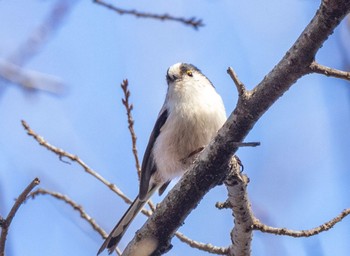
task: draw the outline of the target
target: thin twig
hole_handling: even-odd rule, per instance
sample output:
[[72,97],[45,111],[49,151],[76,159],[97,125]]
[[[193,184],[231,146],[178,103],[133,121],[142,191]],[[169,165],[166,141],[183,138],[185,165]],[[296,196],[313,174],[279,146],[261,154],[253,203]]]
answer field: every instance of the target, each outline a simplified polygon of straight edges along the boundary
[[232,206],[229,200],[228,200],[224,202],[217,202],[215,205],[216,208],[220,210],[225,209],[231,209],[232,207]]
[[[33,131],[26,122],[22,120],[22,124],[25,129],[26,130],[28,135],[33,137],[39,144],[52,152],[58,155],[61,160],[64,156],[65,157],[79,164],[85,171],[86,172],[96,178],[114,192],[128,204],[131,204],[132,202],[115,184],[111,183],[103,177],[98,173],[92,169],[77,156],[65,151],[64,150],[54,146],[47,142],[44,138]],[[145,209],[142,210],[146,215],[148,211]]]
[[122,102],[125,107],[127,113],[128,123],[128,127],[130,132],[132,143],[132,151],[134,156],[138,177],[140,181],[141,173],[141,169],[139,161],[136,143],[137,142],[137,138],[136,134],[134,130],[134,121],[132,116],[133,104],[130,104],[129,100],[130,96],[130,92],[128,88],[128,80],[126,79],[122,81],[121,87],[122,89],[124,94],[124,98],[122,98]]
[[[96,222],[89,214],[87,214],[83,207],[78,204],[67,196],[57,192],[51,191],[44,189],[37,189],[28,195],[27,199],[30,198],[35,199],[36,196],[43,195],[49,195],[59,200],[63,201],[69,205],[75,210],[79,212],[81,217],[82,218],[88,222],[94,230],[98,232],[102,237],[102,238],[106,238],[108,235]],[[119,249],[117,247],[117,251],[118,255],[122,255]]]
[[307,230],[300,230],[298,231],[292,230],[285,228],[277,228],[268,226],[262,223],[257,219],[254,220],[253,229],[258,230],[265,233],[269,233],[277,235],[283,235],[295,237],[297,238],[302,237],[308,237],[316,235],[320,233],[328,230],[332,228],[338,223],[344,219],[344,218],[350,214],[350,208],[343,210],[338,216],[331,220],[315,228]]
[[317,63],[318,62],[313,61],[310,65],[310,71],[314,73],[322,74],[327,76],[339,78],[344,79],[349,81],[350,79],[350,72],[343,71],[331,68]]
[[4,256],[5,254],[5,244],[9,228],[12,221],[19,208],[21,205],[25,200],[27,196],[33,188],[39,184],[40,182],[39,178],[35,178],[23,191],[16,200],[8,215],[5,220],[3,218],[0,240],[0,256]]
[[227,73],[228,73],[235,84],[238,92],[239,96],[245,96],[247,95],[247,91],[245,86],[239,79],[237,75],[233,69],[234,68],[229,67],[227,71]]
[[207,244],[195,241],[187,237],[182,233],[178,231],[175,234],[176,237],[180,239],[179,240],[187,244],[191,247],[194,248],[211,253],[221,255],[227,255],[229,249],[225,247],[221,247],[215,246],[209,243],[207,243]]
[[[138,155],[137,146],[136,141],[137,143],[137,137],[134,128],[134,122],[131,111],[133,110],[133,106],[129,101],[130,96],[130,92],[128,88],[128,80],[126,79],[122,81],[121,87],[124,93],[124,98],[122,98],[122,102],[126,109],[128,120],[128,127],[130,132],[132,143],[132,150],[134,157],[139,181],[140,181],[141,175],[141,169],[139,160]],[[148,204],[150,208],[154,213],[155,210],[155,206],[151,200],[150,201],[149,199]]]
[[197,30],[199,27],[204,26],[201,19],[198,19],[198,20],[194,17],[187,19],[180,17],[175,17],[171,16],[168,14],[163,14],[163,15],[148,13],[139,12],[135,10],[128,10],[122,9],[105,2],[101,0],[94,0],[94,2],[98,4],[116,12],[121,15],[126,14],[132,15],[137,17],[157,19],[163,21],[167,20],[180,22],[186,25],[190,25],[191,26],[195,29]]
[[260,142],[236,142],[234,143],[236,147],[255,147],[260,146]]

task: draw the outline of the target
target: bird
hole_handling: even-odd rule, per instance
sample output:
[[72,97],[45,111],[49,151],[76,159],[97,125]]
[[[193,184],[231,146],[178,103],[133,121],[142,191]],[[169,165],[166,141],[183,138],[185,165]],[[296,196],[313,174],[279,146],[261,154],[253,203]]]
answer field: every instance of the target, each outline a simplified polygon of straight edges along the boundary
[[145,204],[156,191],[161,195],[165,190],[173,178],[177,177],[182,175],[194,161],[197,156],[211,140],[226,121],[226,113],[223,101],[210,80],[194,65],[185,63],[177,63],[168,68],[166,75],[167,86],[168,84],[165,100],[150,136],[149,141],[144,154],[141,166],[141,174],[139,190],[139,194],[103,243],[97,254],[98,255],[107,248],[110,255],[115,250],[122,237],[133,220]]

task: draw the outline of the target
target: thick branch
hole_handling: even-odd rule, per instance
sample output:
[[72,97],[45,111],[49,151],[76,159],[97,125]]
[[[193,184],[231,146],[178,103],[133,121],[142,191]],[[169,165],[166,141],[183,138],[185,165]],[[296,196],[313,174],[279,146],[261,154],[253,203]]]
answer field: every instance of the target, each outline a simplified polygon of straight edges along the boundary
[[230,170],[229,165],[230,159],[237,149],[235,142],[242,142],[258,120],[269,108],[281,96],[301,77],[309,72],[309,67],[313,60],[317,51],[339,23],[350,10],[350,0],[329,0],[323,2],[312,20],[291,48],[276,66],[250,94],[248,98],[239,100],[236,108],[216,137],[202,152],[195,163],[175,186],[140,230],[124,251],[123,255],[135,255],[139,252],[144,250],[146,245],[150,255],[160,255],[171,248],[170,242],[175,232],[189,214],[209,190],[222,182]]
[[240,173],[240,166],[234,157],[231,162],[232,166],[232,170],[224,182],[227,188],[228,194],[228,201],[230,206],[231,206],[234,218],[234,227],[231,233],[231,237],[232,243],[229,249],[228,255],[233,256],[239,256],[250,255],[251,251],[252,231],[253,219],[254,219],[250,204],[248,199],[247,190],[248,178]]
[[5,254],[5,244],[9,228],[12,221],[19,208],[26,198],[32,189],[40,183],[40,180],[37,178],[35,178],[23,191],[16,200],[8,215],[6,219],[2,219],[1,228],[2,228],[1,232],[0,241],[0,256],[4,256]]

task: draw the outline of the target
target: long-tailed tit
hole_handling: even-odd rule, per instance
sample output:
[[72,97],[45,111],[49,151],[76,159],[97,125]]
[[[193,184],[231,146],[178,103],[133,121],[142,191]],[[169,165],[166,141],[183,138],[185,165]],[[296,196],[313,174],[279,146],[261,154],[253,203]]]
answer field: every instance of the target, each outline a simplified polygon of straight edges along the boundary
[[99,249],[98,255],[107,247],[109,254],[113,252],[132,221],[154,192],[158,190],[159,194],[161,195],[174,177],[182,175],[194,160],[197,154],[207,145],[224,123],[226,119],[225,109],[221,98],[208,78],[202,74],[200,70],[191,64],[178,63],[168,68],[166,77],[168,88],[164,104],[160,112],[152,132],[144,155],[141,170],[141,177],[139,194]]

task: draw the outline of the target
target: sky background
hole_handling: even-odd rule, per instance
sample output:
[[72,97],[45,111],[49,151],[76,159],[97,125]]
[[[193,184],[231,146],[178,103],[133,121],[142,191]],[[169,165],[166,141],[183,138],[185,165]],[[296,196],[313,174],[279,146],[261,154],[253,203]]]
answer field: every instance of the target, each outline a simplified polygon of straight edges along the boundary
[[[22,62],[24,68],[59,77],[65,84],[65,91],[59,96],[48,93],[28,93],[17,85],[0,80],[0,216],[6,216],[13,204],[14,200],[35,177],[41,178],[40,187],[65,194],[77,202],[109,233],[127,208],[126,204],[105,186],[87,174],[76,163],[66,164],[27,135],[20,123],[22,119],[52,144],[78,156],[92,168],[119,187],[129,198],[134,198],[139,190],[124,106],[120,103],[123,94],[120,85],[123,79],[129,79],[139,154],[141,159],[166,92],[165,74],[168,67],[177,62],[187,62],[196,65],[211,80],[222,97],[229,115],[234,108],[237,100],[236,88],[226,72],[228,66],[232,66],[244,84],[251,90],[276,65],[310,21],[319,6],[319,1],[296,0],[246,1],[213,0],[171,1],[111,1],[118,7],[159,14],[168,13],[177,17],[195,17],[203,19],[205,26],[197,30],[177,22],[138,18],[127,15],[120,15],[90,1],[66,0],[53,1],[33,0],[0,0],[0,61],[10,61],[23,44],[44,21],[58,2],[68,7],[63,20],[34,55]],[[254,213],[260,220],[269,225],[297,230],[313,228],[333,218],[350,205],[349,169],[350,131],[349,82],[319,75],[309,75],[302,78],[272,106],[253,128],[245,141],[261,141],[261,147],[239,149],[238,154],[245,167],[244,171],[250,178],[248,190]],[[95,255],[103,240],[71,207],[48,196],[42,196],[28,202],[21,207],[11,225],[6,246],[7,256],[26,255]],[[347,255],[350,250],[350,218],[346,218],[329,231],[310,238],[290,238],[254,232],[252,255]],[[229,246],[233,220],[230,210],[217,210],[214,203],[225,201],[227,192],[223,185],[211,190],[186,220],[180,231],[195,240],[220,246]],[[346,19],[318,52],[316,60],[322,64],[349,71],[350,44],[350,28]],[[172,242],[175,247],[165,255],[210,255],[194,249],[174,238]],[[123,249],[147,218],[140,214],[131,226],[120,244]],[[155,195],[153,201],[158,202],[162,199]]]

